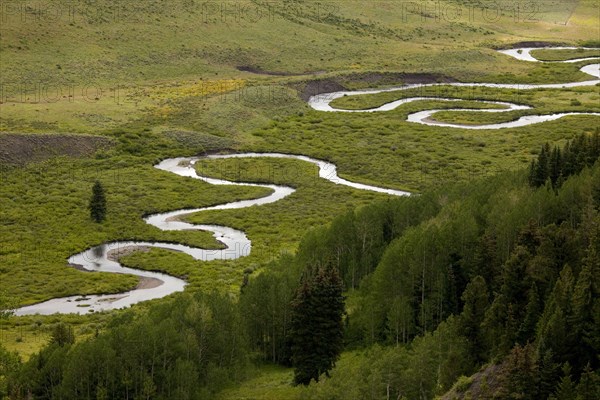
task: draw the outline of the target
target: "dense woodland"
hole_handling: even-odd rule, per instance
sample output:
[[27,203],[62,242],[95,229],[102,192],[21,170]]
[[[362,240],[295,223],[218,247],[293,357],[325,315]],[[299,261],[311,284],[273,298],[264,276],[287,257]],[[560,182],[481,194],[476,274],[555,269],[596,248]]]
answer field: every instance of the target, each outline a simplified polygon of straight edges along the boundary
[[[328,226],[308,232],[295,255],[285,255],[246,280],[238,300],[215,293],[182,294],[155,305],[141,315],[130,310],[114,318],[107,329],[86,340],[75,340],[68,326],[57,325],[50,344],[24,364],[16,356],[0,348],[0,398],[7,394],[14,399],[206,399],[231,383],[250,375],[254,363],[270,362],[295,367],[296,383],[308,384],[301,397],[319,399],[429,399],[445,394],[445,398],[595,400],[600,392],[600,192],[599,135],[577,137],[561,149],[544,146],[529,171],[511,172],[405,198],[389,199],[345,214]],[[351,361],[335,364],[342,350],[352,353]]]

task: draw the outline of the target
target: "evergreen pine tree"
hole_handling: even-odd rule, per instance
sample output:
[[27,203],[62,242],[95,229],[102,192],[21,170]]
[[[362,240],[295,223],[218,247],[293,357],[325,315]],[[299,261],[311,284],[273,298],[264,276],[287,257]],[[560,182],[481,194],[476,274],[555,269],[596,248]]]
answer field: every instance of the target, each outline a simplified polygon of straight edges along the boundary
[[477,363],[485,361],[486,351],[481,325],[485,317],[486,310],[488,306],[488,295],[487,286],[484,278],[480,276],[475,276],[467,286],[462,296],[464,306],[459,320],[462,333],[468,340],[471,347],[471,351],[475,357]]
[[550,146],[547,142],[542,146],[537,162],[533,180],[535,188],[536,187],[542,186],[550,176],[549,169],[551,153]]
[[339,356],[343,347],[343,324],[342,320],[344,311],[343,285],[338,273],[334,268],[326,267],[320,269],[311,277],[304,277],[292,305],[291,327],[289,337],[291,343],[292,363],[295,367],[294,376],[295,383],[307,385],[312,380],[318,381],[320,375],[332,369]]
[[537,169],[538,169],[536,160],[532,158],[529,169],[528,180],[529,184],[533,187],[537,187]]
[[98,223],[102,222],[106,216],[106,200],[103,185],[98,181],[96,181],[92,189],[92,195],[89,204],[90,215],[93,220]]
[[527,346],[522,347],[518,345],[513,348],[506,360],[505,369],[505,373],[507,373],[507,378],[503,390],[505,394],[499,398],[516,399],[527,399],[532,400],[536,399],[537,389],[537,379],[539,375],[538,370],[538,365],[535,356],[534,347],[530,344],[525,345]]
[[578,345],[575,332],[569,324],[572,320],[572,300],[574,285],[573,273],[568,265],[562,269],[560,276],[555,285],[551,294],[546,302],[545,308],[539,323],[537,336],[538,350],[543,353],[552,349],[555,359],[562,364],[568,361],[573,361],[577,356],[575,349]]
[[490,291],[493,292],[497,290],[501,284],[500,279],[500,264],[497,246],[497,240],[493,233],[485,232],[480,238],[474,255],[475,273],[488,278],[486,282]]
[[562,160],[560,148],[557,145],[552,151],[550,158],[549,165],[549,176],[551,180],[553,187],[557,187],[558,180],[561,175],[561,164]]
[[585,368],[580,378],[579,382],[577,386],[577,400],[597,400],[600,396],[600,375],[592,370],[589,363]]
[[539,296],[537,287],[534,282],[528,293],[528,302],[526,307],[524,319],[520,327],[517,339],[519,343],[523,344],[534,339],[536,325],[542,312],[542,305]]
[[569,364],[565,363],[562,368],[563,376],[560,381],[556,389],[554,396],[549,397],[553,400],[576,400],[576,388],[571,375],[571,368]]
[[550,349],[538,355],[539,360],[538,387],[537,395],[541,399],[546,399],[553,393],[556,386],[556,382],[560,375],[560,370],[559,365],[554,360],[553,351]]
[[571,143],[569,140],[565,145],[563,149],[562,166],[562,171],[563,177],[567,177],[573,174],[575,166],[574,165],[574,158]]
[[569,321],[575,336],[575,340],[578,344],[577,347],[578,355],[573,362],[575,370],[578,374],[583,369],[586,364],[591,363],[592,367],[597,368],[600,363],[596,355],[600,352],[600,329],[597,324],[597,314],[600,307],[600,292],[599,294],[600,283],[598,274],[600,262],[595,249],[592,243],[589,247],[584,266],[580,272],[574,288],[572,300],[572,315]]

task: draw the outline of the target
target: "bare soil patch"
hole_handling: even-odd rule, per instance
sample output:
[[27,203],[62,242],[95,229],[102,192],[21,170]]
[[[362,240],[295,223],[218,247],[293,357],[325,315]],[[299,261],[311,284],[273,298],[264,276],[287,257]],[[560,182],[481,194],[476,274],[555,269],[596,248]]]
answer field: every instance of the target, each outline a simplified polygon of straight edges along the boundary
[[57,156],[80,157],[89,157],[101,149],[105,149],[111,146],[112,140],[106,137],[82,135],[54,134],[29,134],[7,133],[0,133],[0,164],[23,166],[29,163],[37,162],[41,162]]
[[360,73],[331,78],[306,81],[296,87],[299,92],[300,96],[304,101],[308,101],[310,97],[325,93],[348,90],[351,85],[354,89],[357,85],[361,87],[375,87],[397,85],[440,83],[446,83],[457,82],[453,78],[439,74],[429,73],[374,72],[368,73]]

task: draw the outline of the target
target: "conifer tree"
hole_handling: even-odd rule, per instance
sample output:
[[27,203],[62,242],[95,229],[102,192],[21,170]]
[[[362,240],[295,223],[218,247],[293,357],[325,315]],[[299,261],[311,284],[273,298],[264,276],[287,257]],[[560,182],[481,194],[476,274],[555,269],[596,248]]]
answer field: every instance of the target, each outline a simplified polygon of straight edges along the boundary
[[546,399],[553,393],[556,386],[556,382],[560,375],[560,366],[554,360],[553,350],[549,349],[538,355],[539,360],[538,385],[537,395],[542,399]]
[[461,333],[467,338],[471,346],[471,350],[477,362],[483,362],[485,358],[485,347],[483,334],[481,328],[481,324],[485,317],[486,310],[488,306],[488,295],[487,286],[484,278],[480,276],[475,276],[467,286],[462,296],[464,304],[463,310],[460,316]]
[[557,145],[552,151],[550,158],[549,165],[549,176],[551,180],[553,187],[557,188],[557,183],[561,174],[562,158],[560,149]]
[[528,302],[526,307],[524,319],[520,327],[517,339],[521,343],[525,343],[535,335],[535,331],[536,325],[542,312],[541,305],[537,287],[534,281],[528,293]]
[[320,375],[332,369],[339,356],[343,347],[343,324],[342,320],[344,312],[343,285],[337,271],[330,267],[322,267],[311,277],[304,277],[296,296],[292,303],[291,327],[289,337],[291,343],[292,363],[295,368],[294,377],[295,383],[307,385],[313,380],[318,381]]
[[598,276],[592,272],[593,264],[598,262],[594,249],[591,245],[588,253],[587,262],[580,272],[574,289],[572,301],[572,309],[573,313],[569,322],[577,344],[578,356],[573,359],[578,363],[574,366],[576,372],[580,372],[587,363],[592,363],[593,367],[597,367],[599,363],[596,355],[600,350],[598,346],[599,340],[600,330],[594,320],[594,312],[598,310],[600,294],[596,291]]
[[551,396],[550,399],[555,400],[576,400],[577,396],[575,384],[572,379],[571,372],[571,368],[569,364],[565,363],[562,368],[563,376],[560,381],[558,385],[554,396]]
[[511,351],[506,360],[504,368],[507,375],[501,389],[502,394],[498,397],[494,396],[494,398],[513,399],[527,399],[532,400],[536,399],[538,372],[538,366],[533,345],[528,344],[523,347],[516,345]]
[[537,187],[538,186],[536,174],[537,174],[537,161],[534,159],[532,159],[530,164],[528,178],[529,185],[533,187]]
[[103,185],[98,181],[96,181],[92,189],[92,195],[89,204],[90,215],[93,220],[98,223],[102,222],[106,216],[106,200]]
[[577,386],[577,400],[597,400],[600,393],[600,376],[598,372],[594,373],[589,364],[585,368],[579,380],[579,384]]
[[542,186],[545,182],[549,176],[550,152],[550,147],[547,142],[541,149],[535,168],[532,181],[536,187]]

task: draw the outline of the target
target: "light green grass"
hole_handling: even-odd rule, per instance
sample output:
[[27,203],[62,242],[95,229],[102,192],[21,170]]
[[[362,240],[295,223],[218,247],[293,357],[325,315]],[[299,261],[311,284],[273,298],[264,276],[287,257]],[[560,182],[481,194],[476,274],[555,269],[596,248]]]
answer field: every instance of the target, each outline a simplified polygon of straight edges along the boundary
[[[461,87],[441,85],[373,94],[347,96],[336,99],[331,102],[331,106],[337,108],[355,110],[375,108],[387,103],[400,99],[415,97],[439,97],[457,99],[463,99],[467,101],[477,100],[500,101],[528,105],[535,108],[535,112],[548,112],[561,110],[566,111],[592,111],[600,109],[598,86],[587,86],[565,89],[538,89],[532,90],[502,89],[483,87]],[[489,105],[474,103],[465,103],[443,102],[434,106],[438,108],[493,108],[493,105]],[[422,101],[420,109],[427,109],[427,105]]]
[[273,400],[294,399],[298,397],[302,389],[292,385],[293,379],[293,370],[291,369],[272,365],[268,365],[257,368],[255,377],[243,382],[239,387],[223,390],[216,398],[216,400]]
[[30,356],[38,351],[48,343],[50,336],[47,332],[18,327],[14,327],[10,329],[0,329],[0,344],[9,351],[18,353],[23,360],[27,360]]
[[[281,84],[297,78],[310,79],[313,72],[327,76],[357,72],[381,71],[415,73],[439,73],[462,81],[497,82],[561,82],[566,77],[580,79],[569,64],[546,70],[534,63],[519,62],[496,52],[491,48],[526,40],[579,43],[598,36],[597,5],[592,1],[546,1],[536,9],[526,2],[503,2],[473,7],[462,1],[451,0],[422,2],[422,9],[412,9],[406,3],[384,2],[370,7],[357,0],[328,2],[300,1],[291,3],[271,2],[266,6],[247,0],[231,3],[247,11],[221,18],[220,11],[183,0],[175,0],[166,7],[164,2],[157,0],[126,4],[100,0],[90,3],[78,3],[71,9],[55,4],[54,14],[8,13],[4,17],[0,48],[4,55],[0,67],[4,97],[0,102],[0,130],[93,132],[140,121],[178,128],[197,129],[201,126],[234,136],[265,121],[271,114],[267,112],[255,112],[252,105],[217,105],[184,89],[207,82],[216,83],[238,78],[249,87]],[[238,66],[248,66],[262,71],[300,75],[295,78],[239,72]],[[282,108],[278,101],[271,101],[270,108]],[[182,98],[172,96],[173,88],[178,88]],[[452,17],[454,10],[460,10],[460,17]],[[251,18],[258,11],[263,18]]]
[[[216,187],[197,180],[187,179],[153,168],[151,158],[138,160],[121,157],[103,160],[89,160],[55,159],[40,165],[31,165],[22,169],[3,169],[0,197],[3,206],[0,211],[2,246],[0,250],[0,278],[8,296],[16,298],[22,305],[60,296],[82,294],[119,292],[137,285],[138,278],[119,274],[84,273],[67,266],[67,257],[103,242],[132,239],[156,241],[184,242],[190,245],[218,249],[220,245],[208,232],[163,232],[145,223],[142,218],[145,214],[185,208],[192,208],[218,204],[229,201],[264,196],[269,189],[242,187]],[[107,195],[108,219],[102,224],[92,223],[87,208],[93,182],[97,179],[104,184]]]
[[256,271],[282,253],[294,253],[302,236],[311,227],[327,223],[336,216],[353,208],[378,200],[385,199],[387,195],[354,189],[327,181],[318,177],[318,170],[315,165],[297,160],[261,158],[262,159],[232,159],[208,160],[197,163],[197,169],[203,175],[235,181],[272,183],[291,186],[297,189],[292,195],[271,204],[235,210],[225,210],[201,212],[187,217],[186,221],[198,224],[214,224],[232,227],[244,231],[252,242],[251,255],[232,261],[217,261],[206,262],[193,260],[188,256],[174,252],[154,249],[148,253],[136,253],[121,260],[129,266],[145,269],[160,269],[172,274],[187,277],[190,284],[189,290],[201,289],[210,291],[215,288],[238,294],[244,271]]
[[441,128],[405,122],[407,114],[441,104],[427,104],[409,103],[393,111],[374,113],[322,113],[313,111],[279,122],[273,122],[271,126],[254,133],[264,140],[263,144],[248,149],[298,153],[329,160],[337,164],[339,175],[353,180],[419,191],[450,181],[462,180],[494,173],[504,169],[517,169],[527,167],[532,156],[544,142],[556,142],[570,138],[580,132],[593,132],[598,124],[598,116],[573,116],[550,122],[525,127],[496,130],[470,130],[455,128]]
[[533,50],[530,54],[539,60],[544,61],[560,61],[583,58],[594,57],[600,57],[600,50],[588,50],[581,48],[574,50]]

